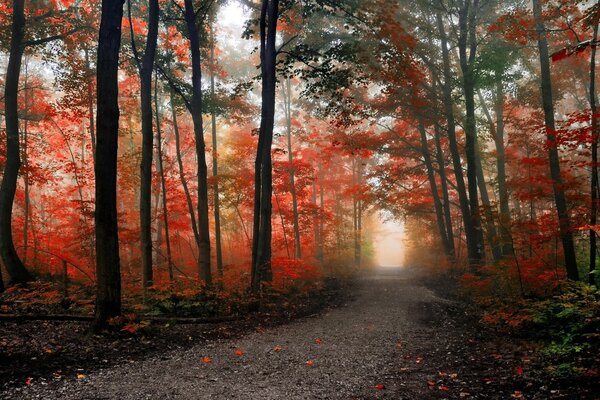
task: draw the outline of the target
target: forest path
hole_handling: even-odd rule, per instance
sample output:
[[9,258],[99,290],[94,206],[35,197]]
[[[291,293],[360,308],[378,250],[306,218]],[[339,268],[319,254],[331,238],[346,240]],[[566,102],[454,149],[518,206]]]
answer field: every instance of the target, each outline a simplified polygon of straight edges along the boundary
[[[446,302],[418,283],[410,271],[393,268],[383,268],[362,279],[357,287],[357,299],[344,307],[330,310],[319,316],[300,319],[286,325],[255,332],[238,339],[213,342],[90,373],[83,379],[66,381],[22,391],[23,398],[62,399],[347,399],[382,398],[405,399],[422,398],[434,398],[438,395],[428,387],[427,377],[417,370],[427,363],[418,355],[440,333],[431,322],[442,317]],[[431,359],[431,373],[437,374],[438,363]],[[203,357],[210,357],[211,362],[202,362]],[[402,368],[403,363],[411,366]]]

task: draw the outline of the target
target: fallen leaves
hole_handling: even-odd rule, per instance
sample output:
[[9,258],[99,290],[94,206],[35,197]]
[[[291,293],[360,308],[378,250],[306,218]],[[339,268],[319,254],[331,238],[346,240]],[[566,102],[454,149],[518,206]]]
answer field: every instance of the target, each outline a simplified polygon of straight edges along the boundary
[[319,338],[316,338],[315,341],[316,344],[321,344],[322,342],[323,341]]
[[86,377],[86,375],[81,373],[78,373],[80,374],[76,374],[78,375],[76,376],[78,380],[85,379]]
[[243,356],[245,354],[243,350],[239,349],[237,349],[234,351],[234,355],[238,356],[239,357]]
[[202,357],[201,361],[206,364],[211,363],[212,363],[212,359],[210,357],[206,356],[205,356],[203,357]]
[[33,379],[34,378],[29,377],[25,382],[26,385],[30,385],[32,383]]
[[314,366],[314,362],[310,360],[308,361],[306,361],[306,365],[309,367],[313,367]]
[[282,351],[282,347],[280,346],[275,346],[273,349],[273,351],[278,352]]
[[374,387],[378,390],[383,390],[385,389],[385,385],[383,384],[378,384]]

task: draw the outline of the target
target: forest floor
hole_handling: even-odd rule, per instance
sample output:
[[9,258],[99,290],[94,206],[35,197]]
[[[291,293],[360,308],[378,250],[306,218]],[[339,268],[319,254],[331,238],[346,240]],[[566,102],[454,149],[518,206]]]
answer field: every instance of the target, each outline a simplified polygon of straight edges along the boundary
[[[297,318],[283,325],[281,320],[271,323],[239,322],[205,326],[189,332],[189,344],[181,343],[183,332],[173,333],[171,345],[168,335],[144,345],[144,337],[107,342],[104,354],[92,349],[87,358],[93,362],[84,363],[75,358],[59,371],[50,372],[51,367],[29,371],[35,378],[26,383],[6,382],[0,397],[8,399],[321,399],[595,399],[590,383],[554,381],[545,377],[531,344],[497,334],[482,327],[471,311],[458,301],[449,300],[428,289],[413,271],[400,269],[381,269],[359,280],[354,289],[355,299],[336,308],[325,308],[320,314]],[[141,347],[155,350],[136,353],[130,349]]]

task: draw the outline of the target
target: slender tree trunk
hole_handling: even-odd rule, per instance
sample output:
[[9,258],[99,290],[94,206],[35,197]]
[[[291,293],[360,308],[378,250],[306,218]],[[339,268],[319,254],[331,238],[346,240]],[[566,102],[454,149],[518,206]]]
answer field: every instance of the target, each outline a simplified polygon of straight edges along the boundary
[[252,280],[251,289],[256,292],[260,290],[261,282],[268,282],[272,281],[271,256],[271,244],[272,228],[271,224],[272,206],[272,167],[271,150],[273,134],[275,107],[276,77],[276,41],[277,23],[279,12],[279,0],[262,0],[259,24],[260,28],[260,49],[262,93],[261,122],[259,132],[259,140],[255,165],[255,195],[252,258]]
[[484,210],[487,239],[489,243],[494,261],[497,262],[502,259],[502,251],[496,227],[495,225],[493,212],[486,185],[481,157],[481,151],[477,142],[476,143],[476,156],[477,178],[477,182],[481,195],[482,205]]
[[158,0],[148,0],[148,31],[143,58],[139,60],[134,36],[133,25],[131,21],[131,2],[128,0],[128,7],[131,39],[140,78],[141,118],[142,144],[140,170],[140,219],[141,239],[140,237],[143,283],[144,294],[149,287],[153,285],[152,238],[152,218],[151,214],[152,180],[153,138],[152,87],[152,81],[158,36],[159,10]]
[[198,166],[197,173],[198,186],[197,191],[198,201],[197,205],[198,223],[198,270],[199,278],[207,285],[212,284],[211,263],[211,253],[209,223],[207,167],[206,160],[202,112],[202,99],[201,82],[202,76],[201,65],[200,39],[198,26],[196,20],[197,15],[192,0],[184,0],[185,10],[184,14],[190,46],[192,69],[192,89],[191,110],[195,139],[195,146]]
[[155,78],[154,91],[155,117],[157,137],[157,172],[159,173],[160,179],[162,198],[162,208],[164,224],[167,259],[167,266],[168,270],[170,287],[173,288],[174,282],[173,260],[172,255],[171,242],[169,230],[167,196],[165,175],[163,163],[162,136],[162,131],[160,122],[160,110],[158,100],[158,80]]
[[199,243],[199,236],[195,213],[190,192],[185,175],[184,167],[181,153],[180,134],[177,119],[177,114],[174,101],[174,95],[171,89],[170,96],[171,112],[175,141],[176,155],[180,179],[187,203],[190,216],[192,229],[196,243]]
[[0,257],[10,277],[10,282],[17,284],[25,283],[33,279],[32,275],[28,272],[15,250],[12,232],[12,216],[13,206],[17,185],[18,176],[21,162],[19,135],[18,99],[19,81],[24,45],[25,18],[24,13],[24,0],[13,0],[13,10],[9,61],[6,74],[4,99],[5,103],[5,115],[7,143],[6,148],[6,160],[0,192]]
[[89,50],[86,48],[84,51],[86,67],[86,72],[88,75],[88,81],[86,86],[88,106],[89,124],[89,130],[91,142],[92,152],[92,156],[95,163],[96,157],[96,136],[95,132],[94,109],[94,105],[93,82],[94,76],[92,72],[90,59],[89,58]]
[[285,246],[288,259],[291,258],[291,254],[289,244],[288,238],[287,237],[285,221],[283,215],[281,211],[281,206],[276,191],[275,193],[274,191],[273,196],[275,199],[282,229],[283,240]]
[[458,46],[460,63],[463,79],[463,88],[466,112],[465,121],[465,152],[467,164],[467,175],[470,217],[474,233],[472,240],[474,244],[475,258],[471,261],[477,265],[483,257],[483,245],[481,223],[479,212],[477,177],[477,155],[476,148],[477,137],[475,113],[475,59],[477,46],[475,35],[478,0],[463,0],[463,5],[459,13],[459,31]]
[[434,128],[436,151],[436,159],[438,166],[438,173],[440,177],[443,200],[443,208],[446,231],[446,235],[450,253],[450,257],[454,258],[456,254],[455,251],[454,236],[451,211],[451,207],[449,195],[445,165],[441,143],[441,134],[439,125],[435,124]]
[[422,122],[419,122],[418,130],[419,130],[421,142],[421,150],[425,164],[431,192],[434,202],[434,207],[436,215],[436,221],[441,242],[447,256],[451,256],[451,247],[447,235],[444,218],[442,204],[440,199],[432,161],[429,149],[426,130]]
[[[211,111],[212,137],[212,164],[213,186],[214,217],[215,223],[215,232],[216,258],[217,270],[220,278],[223,278],[223,262],[222,253],[221,230],[220,205],[219,193],[218,170],[218,159],[216,113],[213,107]],[[210,61],[212,67],[210,77],[211,93],[213,100],[215,97],[215,75],[214,71],[215,63],[215,38],[213,28],[211,25],[211,38]]]
[[536,29],[538,36],[538,45],[541,69],[541,89],[542,101],[545,119],[546,134],[548,142],[548,152],[549,156],[550,172],[553,183],[553,187],[555,202],[559,223],[560,236],[563,248],[565,260],[565,266],[568,278],[574,280],[579,280],[579,275],[574,245],[566,199],[563,187],[563,181],[561,176],[559,155],[556,140],[554,108],[548,48],[546,33],[542,18],[542,8],[540,0],[533,0],[533,8],[534,18],[536,22]]
[[117,165],[119,125],[118,82],[119,52],[121,41],[121,26],[124,0],[102,0],[102,13],[98,45],[97,68],[97,138],[95,172],[95,214],[97,295],[96,299],[95,324],[96,328],[104,326],[109,319],[121,313],[121,283],[118,232],[117,203]]
[[462,170],[462,164],[456,134],[456,125],[453,108],[452,87],[452,77],[450,65],[450,59],[446,34],[441,14],[437,13],[437,21],[441,44],[442,51],[444,83],[443,86],[443,94],[444,112],[447,123],[447,131],[454,172],[456,181],[456,186],[466,239],[469,262],[470,266],[475,266],[479,264],[481,250],[478,245],[477,233],[471,217],[471,212]]
[[[23,237],[23,262],[26,266],[29,247],[29,243],[28,239],[29,233],[30,211],[30,207],[29,176],[27,168],[28,166],[28,118],[25,118],[23,122],[23,137],[22,152],[24,171],[23,170],[24,190],[24,214]],[[29,99],[28,76],[28,65],[26,60],[25,71],[24,93],[25,111],[28,114],[30,109]]]
[[325,196],[324,187],[324,171],[320,163],[318,168],[319,188],[319,216],[318,221],[319,235],[320,241],[318,244],[318,258],[322,265],[324,261],[324,243],[325,239],[324,230],[324,220],[323,216],[324,204],[324,194]]
[[302,258],[299,222],[298,203],[297,198],[295,180],[295,168],[293,162],[292,135],[292,121],[291,98],[291,85],[290,78],[287,76],[285,83],[285,88],[283,92],[284,96],[284,107],[286,119],[288,160],[290,165],[290,190],[292,197],[293,217],[294,239],[294,256],[297,260]]
[[597,234],[595,229],[597,222],[598,194],[598,121],[597,108],[596,85],[596,57],[597,47],[596,43],[598,38],[598,23],[596,22],[594,26],[591,50],[590,71],[590,91],[589,95],[592,123],[592,144],[591,186],[591,197],[590,224],[591,228],[589,232],[590,241],[589,276],[588,278],[590,285],[594,285],[595,281],[597,250]]

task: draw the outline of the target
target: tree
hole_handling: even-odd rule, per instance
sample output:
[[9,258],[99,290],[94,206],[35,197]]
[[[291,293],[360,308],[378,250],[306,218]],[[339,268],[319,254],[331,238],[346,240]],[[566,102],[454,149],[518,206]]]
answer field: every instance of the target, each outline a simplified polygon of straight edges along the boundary
[[17,182],[21,161],[21,156],[19,140],[19,127],[18,104],[19,80],[23,55],[25,46],[25,23],[24,0],[13,0],[13,7],[9,61],[7,69],[4,97],[5,103],[5,117],[7,142],[6,153],[6,163],[4,169],[2,183],[0,187],[0,256],[12,283],[25,283],[33,279],[32,275],[26,270],[15,249],[12,230],[12,220],[13,204],[17,187]]
[[533,0],[533,12],[538,39],[537,39],[541,72],[540,77],[542,102],[544,114],[545,130],[548,143],[548,156],[556,209],[558,215],[560,236],[562,243],[565,261],[565,266],[568,278],[574,280],[579,280],[579,275],[569,215],[563,185],[556,136],[556,129],[550,67],[550,60],[545,26],[542,17],[542,9],[541,0]]
[[260,61],[262,89],[261,94],[261,119],[255,167],[254,224],[253,229],[252,256],[251,287],[253,291],[259,291],[263,282],[272,280],[271,257],[271,241],[272,229],[271,225],[272,205],[272,166],[271,149],[273,136],[276,88],[276,60],[277,56],[276,45],[277,24],[279,13],[279,0],[262,0],[259,20],[260,40]]
[[148,15],[148,30],[145,49],[142,59],[140,59],[135,41],[133,23],[131,12],[131,0],[128,0],[128,7],[131,42],[135,60],[140,78],[140,90],[142,133],[142,155],[140,167],[140,205],[141,245],[143,280],[143,287],[145,292],[152,285],[153,281],[151,210],[153,139],[152,87],[152,79],[158,36],[159,13],[160,13],[158,0],[149,0]]
[[97,108],[96,133],[97,137],[95,171],[95,223],[96,245],[96,295],[95,326],[99,328],[105,325],[109,319],[119,315],[121,311],[121,285],[118,228],[117,209],[117,155],[120,111],[118,101],[119,94],[118,81],[119,55],[121,40],[121,28],[124,0],[103,0],[97,54]]

